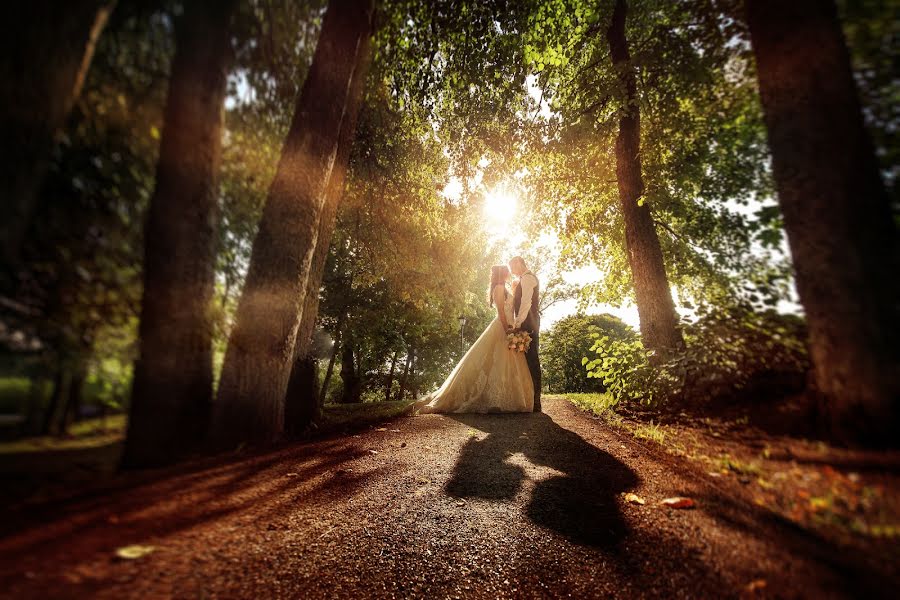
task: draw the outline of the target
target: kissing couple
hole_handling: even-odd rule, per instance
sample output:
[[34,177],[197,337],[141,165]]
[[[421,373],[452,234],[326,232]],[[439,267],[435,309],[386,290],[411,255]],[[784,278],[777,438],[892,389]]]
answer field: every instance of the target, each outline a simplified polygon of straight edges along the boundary
[[466,353],[440,388],[418,402],[420,413],[500,413],[541,411],[541,371],[539,359],[539,339],[540,327],[538,278],[529,270],[522,256],[516,256],[505,265],[496,265],[491,268],[489,303],[496,308],[497,315]]

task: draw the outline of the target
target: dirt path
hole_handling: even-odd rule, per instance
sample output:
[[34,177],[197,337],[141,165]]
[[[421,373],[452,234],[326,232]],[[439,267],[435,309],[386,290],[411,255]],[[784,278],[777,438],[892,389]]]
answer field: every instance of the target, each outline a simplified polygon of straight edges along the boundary
[[[647,448],[584,414],[563,399],[547,398],[544,414],[402,417],[355,435],[295,445],[256,455],[214,459],[125,480],[125,484],[53,507],[8,513],[0,546],[0,598],[104,598],[529,597],[888,597],[893,585],[855,558],[757,508],[730,497],[686,463]],[[116,559],[115,548],[131,544],[153,545],[156,550],[137,560]],[[699,503],[695,510],[674,510],[658,505],[660,498],[687,494]],[[648,501],[644,506],[625,503],[620,494],[632,490]]]

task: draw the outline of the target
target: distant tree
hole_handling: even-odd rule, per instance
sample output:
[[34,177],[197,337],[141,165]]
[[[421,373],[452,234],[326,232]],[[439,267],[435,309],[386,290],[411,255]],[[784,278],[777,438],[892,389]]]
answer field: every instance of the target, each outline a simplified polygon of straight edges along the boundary
[[582,361],[583,357],[593,357],[591,349],[596,339],[590,335],[594,333],[614,339],[626,339],[635,335],[634,331],[620,319],[609,314],[591,315],[580,314],[564,318],[553,325],[546,333],[542,333],[541,346],[541,362],[549,392],[603,392],[604,387],[600,379],[588,377]]
[[226,352],[217,399],[216,436],[221,444],[245,440],[268,441],[282,435],[284,428],[284,401],[294,357],[294,346],[300,321],[328,183],[337,153],[342,121],[348,111],[352,78],[362,59],[363,37],[370,35],[374,9],[372,0],[331,0],[324,19],[313,62],[297,101],[294,117],[260,222],[244,287]]
[[897,230],[873,148],[865,128],[847,48],[832,0],[799,0],[787,3],[770,0],[747,0],[746,15],[755,58],[779,201],[793,259],[798,294],[805,309],[816,385],[822,397],[821,411],[832,431],[843,440],[872,444],[897,444],[900,436],[900,249]]
[[5,19],[11,26],[0,47],[0,78],[4,83],[0,92],[0,138],[2,142],[0,157],[0,196],[3,200],[3,211],[0,220],[0,249],[4,265],[11,266],[18,264],[22,242],[31,220],[40,186],[49,165],[56,137],[70,113],[80,93],[93,57],[95,46],[115,4],[115,0],[78,0],[67,3],[64,10],[53,0],[35,0],[13,3],[5,7]]

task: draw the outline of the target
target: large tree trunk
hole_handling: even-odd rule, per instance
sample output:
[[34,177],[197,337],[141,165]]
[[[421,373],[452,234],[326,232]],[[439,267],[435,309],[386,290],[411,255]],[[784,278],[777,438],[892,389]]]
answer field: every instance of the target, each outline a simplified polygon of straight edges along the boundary
[[56,135],[63,126],[79,94],[93,56],[95,45],[115,4],[115,0],[73,0],[62,6],[56,0],[32,0],[28,2],[13,2],[4,7],[7,26],[0,54],[0,81],[4,81],[0,93],[0,137],[3,149],[0,153],[0,197],[4,206],[0,226],[0,249],[4,264],[12,268],[18,263],[21,246],[30,222],[36,197],[48,165]]
[[156,176],[156,188],[150,204],[145,233],[144,284],[140,330],[140,354],[136,363],[124,460],[126,466],[145,466],[169,462],[204,440],[209,424],[212,389],[212,328],[209,317],[214,290],[215,242],[217,215],[217,176],[219,170],[227,73],[230,57],[229,25],[237,0],[187,3],[184,15],[177,25],[177,37]]
[[396,350],[393,354],[390,368],[385,387],[385,401],[390,401],[390,399],[394,378],[395,371],[398,357],[398,353]]
[[627,0],[617,0],[607,34],[612,61],[624,90],[624,103],[619,122],[619,131],[616,143],[616,171],[620,202],[625,223],[626,249],[632,274],[643,344],[647,349],[656,351],[656,360],[663,359],[673,350],[683,346],[683,340],[673,302],[658,237],[648,203],[641,200],[644,192],[640,154],[640,114],[634,67],[631,63],[626,31]]
[[362,102],[371,54],[371,32],[363,38],[359,66],[354,70],[346,115],[342,122],[335,160],[326,190],[315,247],[305,291],[305,297],[295,344],[294,359],[285,400],[285,412],[286,428],[291,431],[302,430],[319,416],[321,403],[318,394],[318,372],[307,368],[311,359],[310,348],[318,313],[320,291],[338,207],[341,201],[360,109]]
[[294,348],[302,312],[328,184],[337,153],[341,127],[349,108],[353,75],[358,66],[366,37],[370,34],[374,8],[374,0],[330,0],[312,64],[302,88],[280,162],[268,196],[253,249],[249,270],[226,355],[218,394],[216,436],[220,444],[230,444],[245,440],[270,441],[281,435],[284,429],[284,401],[294,355]]
[[834,433],[843,440],[870,443],[898,443],[898,402],[900,398],[900,267],[897,233],[871,142],[866,133],[846,47],[833,2],[826,0],[748,0],[746,7],[778,194],[793,260],[798,294],[806,312],[815,382],[823,400],[822,411]]

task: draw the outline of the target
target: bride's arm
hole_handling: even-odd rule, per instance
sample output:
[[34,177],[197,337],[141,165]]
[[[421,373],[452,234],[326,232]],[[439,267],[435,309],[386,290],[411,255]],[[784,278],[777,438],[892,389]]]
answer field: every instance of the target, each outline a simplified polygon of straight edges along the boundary
[[509,325],[506,318],[505,309],[504,287],[501,285],[494,286],[493,295],[494,304],[498,314],[498,317],[503,327],[504,331],[508,329]]

